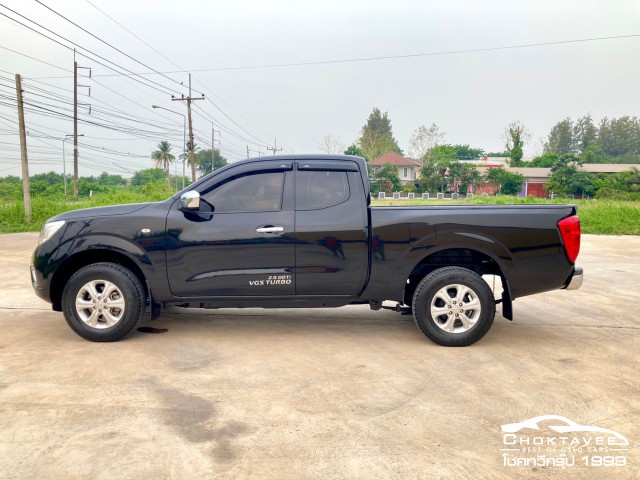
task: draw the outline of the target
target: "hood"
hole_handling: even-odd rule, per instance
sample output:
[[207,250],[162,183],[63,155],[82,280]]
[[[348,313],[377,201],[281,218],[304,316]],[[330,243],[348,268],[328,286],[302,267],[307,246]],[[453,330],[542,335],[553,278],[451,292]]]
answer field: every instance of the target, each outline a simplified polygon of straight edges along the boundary
[[130,204],[110,206],[81,209],[71,211],[62,213],[50,218],[46,221],[67,220],[71,220],[85,218],[91,218],[120,215],[127,215],[147,207],[151,203],[140,203],[136,204]]

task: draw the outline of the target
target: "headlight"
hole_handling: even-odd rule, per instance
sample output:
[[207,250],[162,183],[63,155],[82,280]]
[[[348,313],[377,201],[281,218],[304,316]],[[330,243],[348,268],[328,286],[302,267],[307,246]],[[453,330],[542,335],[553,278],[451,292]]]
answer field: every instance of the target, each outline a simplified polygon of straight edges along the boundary
[[61,220],[60,221],[48,222],[44,224],[41,231],[39,239],[39,245],[46,241],[50,238],[64,225],[65,221]]

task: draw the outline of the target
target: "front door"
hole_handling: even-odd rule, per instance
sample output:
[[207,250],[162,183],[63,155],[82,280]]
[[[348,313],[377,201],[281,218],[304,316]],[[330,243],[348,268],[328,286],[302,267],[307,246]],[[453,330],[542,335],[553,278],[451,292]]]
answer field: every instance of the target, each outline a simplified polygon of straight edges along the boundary
[[201,198],[201,213],[185,213],[177,210],[178,202],[172,207],[167,219],[167,268],[172,294],[183,297],[252,296],[294,295],[295,291],[294,211],[292,201],[287,200],[286,192],[293,189],[292,162],[257,162],[243,166],[239,172],[231,168],[228,173],[213,177],[210,182],[198,187]]

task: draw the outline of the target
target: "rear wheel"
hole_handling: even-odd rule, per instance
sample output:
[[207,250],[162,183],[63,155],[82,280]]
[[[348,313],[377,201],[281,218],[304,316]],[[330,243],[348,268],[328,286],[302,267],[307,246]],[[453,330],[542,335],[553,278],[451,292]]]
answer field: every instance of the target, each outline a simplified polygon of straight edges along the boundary
[[84,267],[71,276],[64,289],[62,297],[62,307],[65,318],[70,327],[79,335],[88,340],[99,342],[110,342],[120,340],[131,332],[138,322],[144,311],[146,303],[145,291],[139,279],[129,270],[117,264],[109,263],[98,263]]
[[467,346],[481,339],[489,331],[495,316],[495,301],[492,291],[481,276],[470,270],[460,267],[445,267],[434,271],[425,277],[418,286],[413,297],[412,308],[415,321],[423,333],[435,343],[446,346]]

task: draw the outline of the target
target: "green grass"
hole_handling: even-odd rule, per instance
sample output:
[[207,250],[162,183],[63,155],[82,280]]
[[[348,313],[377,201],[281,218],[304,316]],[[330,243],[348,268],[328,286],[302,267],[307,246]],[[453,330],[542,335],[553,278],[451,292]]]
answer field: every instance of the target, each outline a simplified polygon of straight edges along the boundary
[[[420,199],[408,200],[373,200],[373,206],[393,206],[463,204],[480,204],[573,203],[578,204],[583,233],[614,235],[640,235],[640,201],[604,200],[573,200],[561,199],[553,201],[531,197],[523,198],[506,196],[486,197],[479,196],[468,199],[454,200],[424,200]],[[59,213],[76,209],[127,203],[137,203],[162,200],[168,196],[164,191],[147,194],[125,189],[116,192],[95,194],[92,199],[83,199],[76,202],[46,197],[35,197],[32,201],[32,220],[29,224],[25,223],[22,202],[11,201],[7,202],[0,201],[0,233],[31,231],[38,231],[47,219]]]
[[126,190],[122,191],[96,194],[91,198],[81,199],[77,201],[59,199],[48,197],[36,197],[32,199],[32,214],[30,223],[25,222],[23,201],[0,201],[0,233],[5,233],[29,231],[39,231],[46,219],[63,212],[79,209],[130,203],[139,203],[162,200],[169,196],[165,194],[156,195]]
[[640,235],[640,202],[636,201],[606,200],[598,200],[594,199],[586,200],[557,199],[551,200],[530,197],[524,198],[507,196],[485,197],[479,196],[467,199],[455,200],[448,199],[444,200],[425,200],[421,199],[407,200],[379,200],[375,199],[372,203],[374,206],[445,205],[451,204],[455,205],[470,204],[478,205],[487,204],[534,204],[569,203],[579,205],[578,214],[581,220],[582,233],[608,235]]

